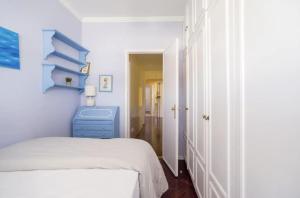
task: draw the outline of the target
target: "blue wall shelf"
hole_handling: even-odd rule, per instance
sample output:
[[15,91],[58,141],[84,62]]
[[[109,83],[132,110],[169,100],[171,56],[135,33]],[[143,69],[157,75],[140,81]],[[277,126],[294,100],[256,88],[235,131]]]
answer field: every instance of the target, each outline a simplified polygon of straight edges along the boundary
[[[58,31],[54,29],[44,29],[43,32],[44,56],[44,60],[48,59],[49,56],[54,56],[65,60],[78,65],[80,69],[81,68],[86,65],[86,57],[90,50],[88,50],[66,36]],[[45,93],[48,89],[56,87],[63,88],[73,89],[81,91],[84,91],[85,81],[88,75],[66,68],[66,67],[54,64],[43,64],[43,92]],[[79,79],[79,86],[69,86],[61,84],[55,82],[52,76],[54,70],[70,73],[78,75]],[[58,40],[72,48],[78,51],[78,58],[74,58],[59,51],[56,48],[53,41],[54,39]]]
[[53,52],[48,55],[51,55],[56,56],[60,58],[64,59],[71,62],[75,64],[84,66],[86,63],[71,57],[62,53],[57,51],[53,51]]
[[[43,64],[43,91],[44,93],[49,89],[53,87],[65,88],[78,90],[80,91],[84,91],[85,81],[88,76],[88,75],[70,69],[54,64]],[[61,84],[56,83],[53,79],[52,76],[52,74],[54,70],[56,70],[74,74],[79,76],[79,86],[69,86]]]

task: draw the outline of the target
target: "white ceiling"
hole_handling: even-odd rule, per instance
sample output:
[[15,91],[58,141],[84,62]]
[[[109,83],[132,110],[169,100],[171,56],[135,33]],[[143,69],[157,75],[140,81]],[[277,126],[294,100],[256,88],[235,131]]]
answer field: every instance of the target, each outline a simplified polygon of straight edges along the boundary
[[60,2],[76,16],[80,19],[89,18],[109,18],[113,17],[134,18],[152,18],[150,17],[171,18],[182,17],[184,14],[186,0],[60,0]]

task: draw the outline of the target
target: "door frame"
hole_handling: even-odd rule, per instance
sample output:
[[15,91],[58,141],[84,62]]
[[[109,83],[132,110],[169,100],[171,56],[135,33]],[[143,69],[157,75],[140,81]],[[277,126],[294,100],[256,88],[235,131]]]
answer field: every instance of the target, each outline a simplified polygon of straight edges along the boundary
[[[130,70],[129,55],[132,54],[161,54],[163,57],[163,61],[164,59],[164,54],[165,50],[163,49],[133,49],[131,50],[125,50],[125,95],[125,107],[124,112],[125,114],[124,118],[125,124],[125,138],[130,138],[130,93],[131,95],[130,88]],[[164,73],[164,64],[163,66],[163,75]],[[161,99],[164,100],[164,99],[165,98]]]

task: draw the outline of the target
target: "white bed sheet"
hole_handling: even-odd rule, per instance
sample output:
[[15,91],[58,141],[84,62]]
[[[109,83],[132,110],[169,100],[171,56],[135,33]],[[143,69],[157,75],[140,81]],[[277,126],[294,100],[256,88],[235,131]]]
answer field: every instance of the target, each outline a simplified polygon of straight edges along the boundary
[[45,170],[27,171],[5,172],[0,172],[0,197],[7,198],[140,198],[138,175],[137,171],[127,170],[94,169],[72,169],[70,170]]

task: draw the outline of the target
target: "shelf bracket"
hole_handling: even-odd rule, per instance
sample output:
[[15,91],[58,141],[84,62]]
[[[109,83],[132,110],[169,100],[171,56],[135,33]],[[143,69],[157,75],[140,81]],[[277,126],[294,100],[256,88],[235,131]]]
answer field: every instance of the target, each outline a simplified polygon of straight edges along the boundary
[[52,73],[55,68],[55,66],[53,65],[43,65],[43,93],[44,93],[50,88],[55,86],[55,84],[52,78]]
[[55,31],[50,30],[46,31],[44,29],[43,34],[43,38],[44,46],[43,44],[44,50],[43,48],[44,54],[44,59],[47,59],[49,55],[55,51],[55,48],[53,42],[53,38],[55,34]]

